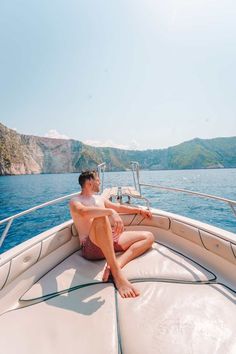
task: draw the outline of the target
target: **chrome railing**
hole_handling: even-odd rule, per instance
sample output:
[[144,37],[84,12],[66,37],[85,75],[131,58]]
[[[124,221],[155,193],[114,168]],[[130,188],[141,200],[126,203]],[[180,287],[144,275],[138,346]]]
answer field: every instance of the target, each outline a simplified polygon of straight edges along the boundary
[[[203,193],[182,189],[170,187],[165,187],[165,186],[140,183],[139,176],[139,166],[138,162],[131,162],[133,176],[135,189],[138,190],[141,199],[145,199],[148,203],[148,208],[150,207],[148,199],[142,196],[141,191],[141,186],[144,187],[151,188],[160,189],[173,192],[177,192],[189,194],[194,195],[200,197],[211,199],[226,203],[228,204],[233,212],[233,213],[236,218],[236,201],[229,199],[221,197]],[[79,194],[76,192],[41,204],[19,213],[4,219],[0,221],[0,225],[7,223],[5,228],[1,236],[0,241],[0,247],[1,247],[5,239],[14,220],[22,216],[30,213],[50,205],[56,204]],[[104,177],[104,173],[106,166],[105,162],[97,166],[98,173],[101,179],[101,190],[103,190]]]
[[140,183],[140,186],[144,187],[160,189],[168,191],[179,192],[194,195],[200,197],[216,200],[227,203],[231,208],[231,210],[233,211],[235,218],[236,216],[236,208],[235,210],[236,205],[236,201],[221,197],[212,195],[184,189],[180,189],[171,187],[167,187],[159,185],[155,185]]
[[100,164],[97,167],[98,174],[100,179],[101,185],[100,189],[101,191],[102,192],[103,192],[104,186],[104,174],[106,167],[106,163],[104,162]]
[[[0,225],[7,223],[0,238],[0,249],[7,235],[14,220],[19,218],[25,215],[33,212],[39,209],[46,207],[50,205],[56,204],[60,202],[70,198],[77,195],[79,193],[77,192],[49,201],[31,208],[14,215],[4,219],[0,221]],[[97,169],[99,176],[101,180],[101,188],[103,191],[104,177],[104,172],[106,167],[106,163],[101,163],[103,164],[98,165]]]
[[[78,194],[78,192],[77,192],[49,201],[41,204],[31,208],[4,219],[0,221],[0,225],[6,224],[5,228],[0,238],[0,249],[7,235],[14,220],[33,212],[39,209],[46,207],[50,205],[56,204],[60,202],[70,198]],[[100,164],[97,167],[98,174],[101,181],[101,192],[103,191],[104,185],[104,174],[106,167],[106,163],[104,162]],[[134,172],[136,169],[137,177],[137,181],[135,182],[136,190],[138,185],[139,190],[140,192],[139,181],[139,168],[138,163],[134,162],[131,162],[132,170],[134,165]]]
[[211,199],[226,203],[229,205],[235,217],[236,217],[236,201],[229,199],[204,193],[182,189],[158,185],[154,185],[150,184],[140,183],[139,174],[139,163],[134,161],[131,162],[131,163],[134,182],[134,185],[137,191],[137,188],[141,196],[142,196],[141,189],[141,187],[145,187],[152,188],[161,189],[166,191],[177,192],[194,195],[199,197]]
[[45,207],[50,205],[58,203],[62,201],[70,198],[77,195],[79,193],[77,192],[78,193],[73,193],[66,196],[61,197],[44,203],[36,206],[24,211],[9,217],[4,219],[0,221],[0,225],[7,223],[7,224],[1,236],[0,241],[0,247],[1,247],[5,239],[14,220],[24,215],[28,214],[37,210]]
[[131,161],[131,167],[133,176],[134,186],[135,188],[139,193],[141,196],[140,178],[139,173],[139,163],[135,161]]

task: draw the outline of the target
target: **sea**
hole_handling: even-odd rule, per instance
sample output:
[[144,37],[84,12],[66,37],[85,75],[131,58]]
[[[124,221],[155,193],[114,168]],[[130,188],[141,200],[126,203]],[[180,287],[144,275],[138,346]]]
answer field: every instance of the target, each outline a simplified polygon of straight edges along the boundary
[[[73,193],[79,192],[78,177],[78,173],[72,173],[68,174],[48,174],[34,175],[0,176],[0,219],[1,220],[48,201]],[[186,216],[224,229],[232,232],[236,234],[236,217],[228,204],[218,201],[200,197],[158,189],[142,187],[142,195],[149,199],[152,207]],[[236,169],[204,169],[200,170],[140,171],[140,182],[146,184],[159,185],[165,187],[171,187],[189,190],[214,195],[230,199],[236,201]],[[0,250],[0,254],[20,243],[35,236],[52,227],[71,219],[68,206],[68,200],[38,210],[14,220]],[[104,188],[112,186],[133,186],[133,177],[131,171],[123,172],[105,172],[104,177]],[[4,230],[6,224],[0,226],[0,235]]]

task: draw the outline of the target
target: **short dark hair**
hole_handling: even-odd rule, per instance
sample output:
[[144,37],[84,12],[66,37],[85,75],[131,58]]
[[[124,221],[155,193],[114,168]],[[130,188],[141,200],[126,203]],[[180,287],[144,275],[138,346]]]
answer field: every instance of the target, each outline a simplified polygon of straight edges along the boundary
[[80,185],[82,189],[84,185],[86,181],[86,180],[95,179],[98,173],[96,170],[85,170],[87,171],[82,171],[78,179],[78,182]]

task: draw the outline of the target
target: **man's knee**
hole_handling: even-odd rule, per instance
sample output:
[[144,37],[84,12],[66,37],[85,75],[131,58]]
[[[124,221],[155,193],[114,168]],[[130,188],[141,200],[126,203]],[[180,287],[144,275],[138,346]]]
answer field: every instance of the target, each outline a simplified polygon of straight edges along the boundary
[[110,227],[108,218],[106,216],[104,217],[99,217],[94,219],[92,225],[90,233],[90,236],[98,243],[101,237],[101,236],[105,236],[109,234],[109,231],[111,234],[111,227]]
[[145,231],[145,236],[147,244],[151,247],[155,239],[153,233],[151,232]]

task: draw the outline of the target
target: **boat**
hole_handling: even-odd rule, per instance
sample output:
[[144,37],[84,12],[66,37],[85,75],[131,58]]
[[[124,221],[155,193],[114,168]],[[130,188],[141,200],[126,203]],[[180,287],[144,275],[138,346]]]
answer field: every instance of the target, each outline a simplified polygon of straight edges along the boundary
[[[141,183],[138,163],[131,162],[134,186],[119,186],[103,189],[105,164],[98,165],[98,169],[102,183],[102,195],[111,200],[123,203],[138,203],[139,207],[151,209],[153,215],[152,219],[143,218],[140,214],[121,214],[126,230],[149,230],[155,235],[155,242],[152,248],[126,265],[123,270],[128,279],[134,284],[141,294],[135,298],[121,298],[112,281],[102,283],[102,273],[105,261],[88,261],[81,256],[79,237],[71,219],[36,236],[20,244],[0,255],[0,354],[63,354],[67,353],[128,354],[190,354],[236,354],[236,234],[191,218],[150,207],[149,199],[144,197],[142,192],[144,188],[162,188],[175,192],[186,193],[227,203],[235,214],[236,201],[186,190]],[[40,205],[0,221],[6,226],[1,238],[1,245],[5,238],[13,221],[23,215],[72,197],[75,193]]]

